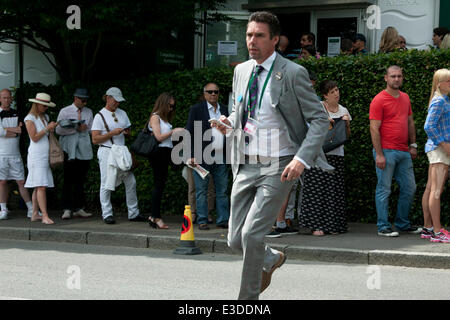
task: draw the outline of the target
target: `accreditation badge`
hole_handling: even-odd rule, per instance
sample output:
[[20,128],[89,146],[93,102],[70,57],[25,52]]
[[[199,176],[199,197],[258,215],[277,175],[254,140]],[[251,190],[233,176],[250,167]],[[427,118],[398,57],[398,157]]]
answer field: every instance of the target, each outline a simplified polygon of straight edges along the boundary
[[257,130],[259,126],[259,122],[256,120],[250,117],[248,117],[246,124],[244,128],[244,132],[245,132],[251,136],[256,136]]

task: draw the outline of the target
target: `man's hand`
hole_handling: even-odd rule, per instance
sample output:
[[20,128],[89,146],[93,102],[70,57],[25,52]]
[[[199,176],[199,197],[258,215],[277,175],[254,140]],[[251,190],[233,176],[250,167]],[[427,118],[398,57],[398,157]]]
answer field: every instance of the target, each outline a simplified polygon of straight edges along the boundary
[[417,157],[417,149],[412,147],[409,147],[409,152],[413,160],[415,160]]
[[112,136],[120,135],[124,130],[123,128],[116,128],[110,132]]
[[195,167],[197,165],[196,162],[195,158],[191,158],[187,161],[187,165],[188,164]]
[[290,181],[294,180],[299,178],[303,172],[305,168],[304,164],[299,161],[295,159],[293,159],[286,167],[283,172],[281,176],[281,182]]
[[77,129],[77,131],[82,132],[87,130],[88,128],[86,124],[80,124]]
[[379,169],[384,170],[386,166],[386,160],[384,156],[385,155],[378,155],[377,153],[376,158],[376,165]]
[[[211,127],[216,128],[224,135],[226,134],[227,127],[224,127],[226,126],[220,124],[218,125],[212,122]],[[221,115],[219,119],[222,122],[228,125],[229,126],[231,126],[231,124],[229,120],[228,120],[226,116],[222,115]]]

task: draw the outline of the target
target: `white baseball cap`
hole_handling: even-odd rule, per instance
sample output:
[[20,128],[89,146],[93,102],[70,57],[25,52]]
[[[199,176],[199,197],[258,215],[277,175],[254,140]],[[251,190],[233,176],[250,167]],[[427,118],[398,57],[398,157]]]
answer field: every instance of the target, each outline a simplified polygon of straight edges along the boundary
[[122,93],[120,89],[116,87],[111,87],[106,91],[106,95],[108,96],[112,96],[117,102],[122,102],[126,100],[123,97]]

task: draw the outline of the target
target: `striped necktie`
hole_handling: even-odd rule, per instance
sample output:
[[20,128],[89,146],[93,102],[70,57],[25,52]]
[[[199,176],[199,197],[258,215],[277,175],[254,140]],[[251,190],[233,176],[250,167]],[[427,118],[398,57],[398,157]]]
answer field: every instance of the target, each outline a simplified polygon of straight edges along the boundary
[[258,99],[258,77],[260,74],[264,69],[261,65],[257,65],[252,75],[253,80],[249,88],[249,103],[246,109],[245,110],[243,122],[243,128],[244,128],[247,121],[249,114],[249,110],[250,112],[250,117],[254,118],[256,112],[256,108]]

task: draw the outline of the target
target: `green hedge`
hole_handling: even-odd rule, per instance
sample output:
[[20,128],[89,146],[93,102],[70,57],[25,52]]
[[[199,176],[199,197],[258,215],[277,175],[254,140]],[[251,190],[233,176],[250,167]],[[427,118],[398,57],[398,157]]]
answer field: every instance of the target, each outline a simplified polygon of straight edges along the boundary
[[[423,218],[421,200],[427,182],[428,162],[424,149],[427,138],[424,128],[433,75],[435,70],[450,67],[450,50],[433,50],[429,52],[413,50],[413,51],[350,57],[325,58],[317,60],[309,60],[301,62],[307,69],[315,71],[318,77],[317,84],[326,79],[332,79],[337,81],[339,85],[341,98],[340,103],[348,109],[353,119],[351,124],[352,140],[345,148],[346,162],[346,181],[349,219],[353,221],[376,222],[376,215],[374,197],[377,180],[372,152],[372,146],[369,125],[369,109],[372,98],[386,87],[384,76],[386,68],[392,65],[398,65],[404,69],[404,83],[401,90],[409,95],[412,105],[417,135],[418,152],[419,158],[414,161],[414,166],[417,190],[411,214],[412,221],[418,224],[423,223]],[[442,209],[442,222],[450,224],[450,201],[448,195],[443,194]],[[390,208],[392,222],[396,212],[396,201],[398,197],[398,186],[393,184]]]
[[[374,199],[376,179],[369,128],[369,105],[374,96],[385,88],[384,75],[386,67],[396,64],[404,68],[405,81],[402,90],[409,94],[412,102],[417,132],[417,141],[419,145],[419,159],[414,162],[416,180],[418,188],[411,216],[413,221],[418,224],[422,223],[421,199],[426,182],[428,163],[423,149],[426,139],[423,127],[427,112],[427,106],[431,88],[431,79],[436,69],[450,66],[450,51],[434,51],[427,52],[411,51],[404,53],[394,53],[387,55],[372,55],[353,57],[324,58],[317,60],[297,61],[308,69],[315,71],[318,77],[318,83],[326,79],[332,79],[338,81],[341,94],[341,104],[348,108],[352,116],[352,141],[346,147],[346,183],[349,221],[376,222]],[[212,69],[202,69],[162,74],[152,74],[145,78],[133,79],[127,81],[98,83],[90,86],[91,96],[88,105],[95,113],[103,107],[105,103],[100,99],[108,87],[113,86],[120,87],[126,100],[121,106],[128,114],[133,125],[133,137],[147,120],[156,98],[161,92],[168,91],[173,93],[177,100],[177,113],[172,125],[184,128],[190,107],[197,102],[206,83],[212,81],[217,83],[221,90],[221,101],[227,104],[228,94],[231,90],[233,70],[229,68]],[[181,176],[181,168],[171,168],[163,199],[163,213],[181,214],[187,201],[187,184]],[[60,108],[71,103],[75,84],[43,87],[35,84],[28,84],[24,87],[25,97],[33,97],[38,91],[44,91],[49,93],[58,106],[50,112],[51,118],[55,119]],[[135,171],[140,209],[144,212],[150,212],[152,184],[152,171],[146,159],[140,158],[141,166]],[[92,208],[99,210],[99,171],[95,156],[86,187],[88,201]],[[61,172],[54,173],[56,180],[56,188],[48,193],[55,200],[50,202],[55,206],[59,205],[62,186]],[[112,196],[113,204],[122,211],[126,209],[124,201],[124,188],[122,185]],[[444,194],[442,208],[443,223],[449,224],[450,200]],[[394,184],[391,211],[395,214],[395,200],[398,194],[398,187]]]

